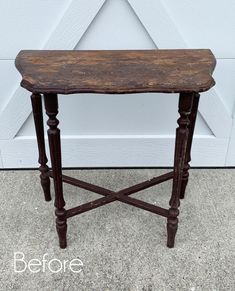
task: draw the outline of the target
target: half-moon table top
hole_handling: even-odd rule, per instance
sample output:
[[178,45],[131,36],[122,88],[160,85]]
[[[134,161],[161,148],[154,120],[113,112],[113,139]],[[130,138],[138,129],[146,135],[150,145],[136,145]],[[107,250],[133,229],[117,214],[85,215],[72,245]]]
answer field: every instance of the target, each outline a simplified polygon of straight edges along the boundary
[[216,62],[215,58],[211,51],[206,49],[157,50],[106,50],[94,51],[28,50],[21,51],[16,58],[15,64],[22,76],[21,86],[34,93],[56,93],[61,94],[84,93],[98,93],[117,94],[132,93],[155,92],[171,93],[190,92],[201,92],[209,90],[215,83],[212,75]]

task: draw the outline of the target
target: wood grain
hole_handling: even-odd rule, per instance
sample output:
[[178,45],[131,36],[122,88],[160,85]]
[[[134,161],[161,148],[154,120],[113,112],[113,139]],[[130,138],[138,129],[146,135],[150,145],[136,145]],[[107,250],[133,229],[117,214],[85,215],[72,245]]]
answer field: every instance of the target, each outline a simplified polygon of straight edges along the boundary
[[88,93],[114,93],[118,94],[129,93],[154,92],[176,93],[185,92],[199,92],[206,91],[212,87],[215,83],[212,75],[216,62],[211,50],[138,50],[136,51],[21,51],[16,59],[16,66],[22,75],[22,79],[21,86],[34,93],[55,93],[66,94],[87,92]]

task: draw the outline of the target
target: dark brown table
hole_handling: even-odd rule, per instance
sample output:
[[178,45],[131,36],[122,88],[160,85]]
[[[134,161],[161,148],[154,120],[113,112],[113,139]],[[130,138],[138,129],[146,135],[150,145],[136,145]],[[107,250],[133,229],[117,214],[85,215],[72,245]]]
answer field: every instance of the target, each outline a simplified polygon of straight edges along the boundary
[[[22,76],[21,86],[32,92],[31,98],[38,145],[41,183],[46,201],[51,201],[50,186],[50,178],[54,179],[56,225],[61,249],[66,247],[67,219],[71,217],[117,200],[149,211],[167,218],[167,245],[171,249],[174,245],[178,222],[180,199],[184,198],[185,190],[188,183],[190,155],[200,93],[208,90],[215,84],[212,75],[216,62],[211,50],[196,50],[148,50],[124,51],[21,51],[16,58],[16,66]],[[120,94],[135,93],[142,93],[144,92],[179,93],[179,115],[175,146],[174,169],[170,172],[116,192],[62,174],[61,151],[60,131],[58,127],[59,122],[57,118],[58,110],[58,101],[57,94],[90,93]],[[129,196],[132,194],[171,179],[173,179],[173,184],[169,210]],[[104,196],[94,201],[69,209],[65,209],[65,203],[63,193],[63,182],[97,193]],[[45,148],[41,94],[44,95],[46,113],[49,117],[47,123],[49,127],[48,133],[52,170],[47,165],[48,161]]]

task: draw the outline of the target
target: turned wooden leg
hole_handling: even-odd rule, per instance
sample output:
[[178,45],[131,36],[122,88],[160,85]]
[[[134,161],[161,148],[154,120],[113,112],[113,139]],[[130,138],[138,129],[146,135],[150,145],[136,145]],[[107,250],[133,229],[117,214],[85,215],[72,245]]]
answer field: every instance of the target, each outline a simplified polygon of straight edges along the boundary
[[193,137],[195,126],[198,109],[200,94],[196,93],[195,93],[193,97],[193,102],[191,115],[190,113],[189,118],[190,122],[189,127],[189,135],[188,140],[186,153],[184,165],[182,181],[181,188],[180,198],[183,199],[185,195],[186,185],[187,187],[189,177],[189,173],[191,157],[191,149],[192,145]]
[[178,210],[180,199],[180,193],[183,174],[184,164],[189,134],[189,129],[188,127],[190,123],[189,116],[191,112],[192,108],[193,100],[193,94],[187,93],[181,93],[179,100],[179,111],[180,117],[177,122],[179,126],[176,130],[175,152],[174,161],[174,171],[173,182],[172,195],[170,200],[170,204],[169,215],[167,221],[167,246],[170,248],[174,247],[175,237],[177,231],[178,225],[178,220],[179,210]]
[[66,248],[67,244],[66,238],[67,228],[66,214],[66,210],[64,209],[65,203],[63,196],[62,172],[61,157],[61,150],[60,131],[58,127],[59,122],[56,117],[58,113],[58,100],[56,94],[45,94],[44,96],[46,112],[49,118],[47,123],[49,127],[48,131],[48,135],[50,151],[51,161],[53,174],[55,193],[55,204],[54,202],[56,208],[55,213],[57,217],[56,220],[56,227],[59,238],[59,243],[61,248]]
[[33,94],[32,93],[31,98],[33,113],[34,120],[38,147],[39,157],[38,161],[40,165],[39,169],[41,173],[40,175],[41,183],[44,192],[44,196],[46,201],[50,201],[51,200],[50,187],[50,179],[48,175],[49,168],[48,168],[47,164],[48,160],[46,155],[45,144],[44,132],[43,123],[42,104],[41,95],[39,94]]

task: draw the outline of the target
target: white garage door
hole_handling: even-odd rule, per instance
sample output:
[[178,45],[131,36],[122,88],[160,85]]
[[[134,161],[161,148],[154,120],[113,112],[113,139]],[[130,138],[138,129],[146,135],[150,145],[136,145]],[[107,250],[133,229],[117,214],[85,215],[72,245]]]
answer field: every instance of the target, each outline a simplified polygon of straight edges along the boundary
[[[217,67],[214,75],[217,83],[216,87],[208,93],[202,93],[193,148],[192,166],[216,166],[235,165],[235,125],[233,126],[233,110],[235,98],[235,40],[230,36],[235,35],[235,22],[234,18],[235,4],[234,0],[222,1],[207,1],[137,0],[82,0],[64,1],[46,0],[40,1],[18,0],[10,1],[0,0],[0,32],[1,40],[0,53],[0,95],[0,168],[37,167],[37,149],[31,112],[30,93],[19,87],[20,76],[14,67],[14,59],[20,49],[138,49],[171,48],[211,48],[217,59]],[[82,95],[59,96],[62,139],[63,165],[72,167],[171,166],[173,161],[174,139],[177,115],[178,95],[151,94],[115,95],[103,95],[81,94]]]

